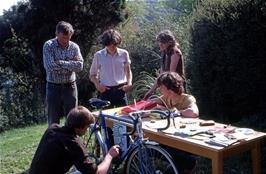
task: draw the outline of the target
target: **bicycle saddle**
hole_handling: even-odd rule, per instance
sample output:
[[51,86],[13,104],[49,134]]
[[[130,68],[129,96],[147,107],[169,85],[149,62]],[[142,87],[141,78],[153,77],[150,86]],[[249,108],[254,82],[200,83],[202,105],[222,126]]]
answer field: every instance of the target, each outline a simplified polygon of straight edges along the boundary
[[103,100],[96,98],[92,98],[88,100],[90,101],[89,102],[91,106],[97,108],[97,109],[101,109],[110,105],[110,101]]

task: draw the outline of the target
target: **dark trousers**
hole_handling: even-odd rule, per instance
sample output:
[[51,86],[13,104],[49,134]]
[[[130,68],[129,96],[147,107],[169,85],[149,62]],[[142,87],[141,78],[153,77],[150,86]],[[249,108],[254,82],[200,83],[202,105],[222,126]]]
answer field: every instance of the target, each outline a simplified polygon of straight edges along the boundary
[[181,174],[186,173],[183,171],[192,171],[195,167],[197,163],[197,157],[187,152],[182,151],[165,145],[159,145],[166,150],[171,156],[174,161],[179,172]]
[[125,84],[122,84],[117,86],[113,86],[111,87],[109,86],[107,87],[111,89],[104,91],[106,92],[100,93],[98,94],[98,98],[103,99],[101,100],[106,100],[111,102],[111,105],[108,107],[111,108],[117,107],[124,106],[128,105],[128,101],[126,93],[122,89],[118,89],[124,85]]
[[[98,94],[98,98],[101,98],[99,99],[110,101],[111,105],[107,108],[111,108],[124,106],[128,105],[128,101],[126,93],[122,89],[118,89],[124,85],[125,84],[122,84],[117,86],[113,86],[111,87],[109,86],[107,87],[111,89],[104,91],[106,92],[100,93]],[[110,141],[110,146],[114,145],[114,142],[113,133],[112,129],[108,127],[108,134]]]
[[77,92],[77,86],[75,82],[63,84],[59,84],[51,83],[48,82],[46,85],[46,97],[48,112],[48,125],[50,125],[53,123],[60,123],[60,119],[61,115],[66,117],[70,110],[75,107],[77,106],[78,99]]

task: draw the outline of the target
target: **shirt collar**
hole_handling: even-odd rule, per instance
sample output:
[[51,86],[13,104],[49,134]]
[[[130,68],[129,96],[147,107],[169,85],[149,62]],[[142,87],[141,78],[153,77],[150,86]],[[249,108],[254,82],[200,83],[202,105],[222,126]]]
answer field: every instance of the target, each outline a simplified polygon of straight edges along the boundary
[[[120,48],[117,48],[117,53],[115,53],[119,56],[123,55],[122,54],[122,52]],[[108,48],[104,48],[104,50],[103,51],[105,56],[107,56],[107,52],[108,54],[107,49]]]
[[[54,41],[55,46],[60,48],[62,47],[60,47],[59,42],[56,36],[55,41],[55,43]],[[69,47],[70,45],[70,40],[69,43],[65,48],[63,48],[61,49],[65,49]]]

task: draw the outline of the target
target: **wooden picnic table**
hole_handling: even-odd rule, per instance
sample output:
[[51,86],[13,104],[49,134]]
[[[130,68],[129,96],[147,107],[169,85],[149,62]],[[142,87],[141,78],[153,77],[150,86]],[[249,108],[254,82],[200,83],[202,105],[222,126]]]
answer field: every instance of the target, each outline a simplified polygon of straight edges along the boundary
[[[257,174],[261,173],[261,159],[260,154],[261,148],[260,146],[262,137],[266,137],[266,133],[255,131],[245,134],[241,132],[237,132],[234,130],[245,130],[236,127],[225,125],[220,123],[216,123],[210,126],[199,126],[200,122],[205,121],[200,119],[188,119],[179,117],[175,119],[175,129],[173,122],[167,130],[160,132],[157,131],[157,128],[162,127],[166,124],[166,120],[155,119],[153,118],[144,118],[142,121],[142,125],[145,137],[149,139],[165,145],[197,155],[211,159],[212,163],[212,174],[223,174],[223,166],[224,158],[237,154],[249,151],[251,152],[253,174]],[[206,130],[212,130],[214,133],[214,135],[228,134],[232,135],[237,138],[237,141],[232,144],[225,147],[209,144],[205,142],[209,137],[198,134],[193,136],[193,132],[199,129]],[[112,109],[104,110],[103,113],[107,115],[113,115],[116,113],[120,113],[121,108]],[[180,136],[180,130],[182,134],[182,129],[191,131],[192,135],[184,136]],[[106,120],[108,126],[112,126],[113,120]],[[97,111],[93,114],[97,115]],[[184,127],[186,128],[179,128]]]

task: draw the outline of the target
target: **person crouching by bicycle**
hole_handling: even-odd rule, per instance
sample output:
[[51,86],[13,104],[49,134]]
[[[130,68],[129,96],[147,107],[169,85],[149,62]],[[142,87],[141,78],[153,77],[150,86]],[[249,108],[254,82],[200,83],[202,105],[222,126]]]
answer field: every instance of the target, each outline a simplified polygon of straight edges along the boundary
[[[196,99],[192,95],[186,94],[184,92],[183,82],[183,78],[175,72],[164,72],[158,77],[157,82],[162,96],[158,97],[160,98],[153,99],[158,105],[159,109],[168,109],[172,110],[174,109],[178,111],[182,117],[191,118],[197,118],[199,115],[199,111],[196,103]],[[195,169],[196,167],[197,161],[195,156],[189,153],[182,151],[163,145],[161,146],[165,148],[172,157],[176,163],[177,167],[181,174],[190,174],[195,173]]]
[[85,134],[89,125],[94,122],[94,118],[91,112],[86,108],[82,106],[79,106],[72,109],[69,113],[67,117],[65,126],[61,127],[57,124],[53,124],[47,129],[42,138],[32,161],[31,166],[29,170],[29,174],[66,173],[73,165],[83,174],[93,173],[102,174],[106,174],[111,163],[112,159],[119,155],[119,146],[117,145],[111,147],[108,153],[102,162],[98,166],[88,159],[87,151],[84,145],[81,141],[79,137]]

